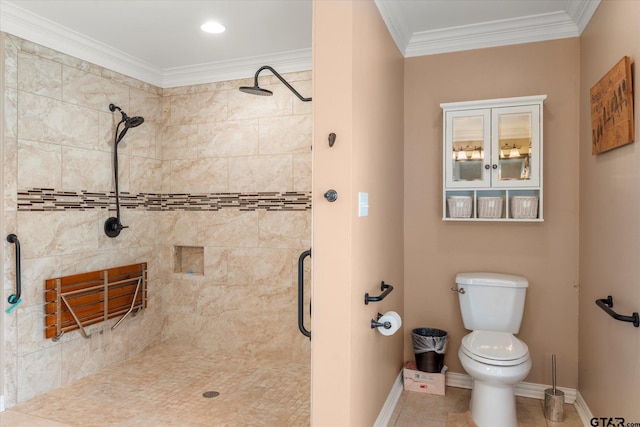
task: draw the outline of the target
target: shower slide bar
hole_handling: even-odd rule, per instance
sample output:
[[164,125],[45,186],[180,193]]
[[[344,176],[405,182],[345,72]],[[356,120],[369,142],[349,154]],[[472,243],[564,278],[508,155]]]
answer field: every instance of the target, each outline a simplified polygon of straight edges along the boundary
[[369,293],[365,293],[364,302],[366,306],[370,302],[377,302],[381,301],[388,295],[393,291],[393,286],[382,281],[381,284],[381,291],[384,291],[378,296],[369,296]]
[[627,322],[631,322],[636,327],[640,327],[640,316],[638,312],[633,312],[631,316],[620,315],[610,308],[613,307],[613,300],[612,296],[609,296],[605,299],[598,299],[595,301],[597,305],[613,318],[617,320]]
[[14,306],[20,301],[21,295],[21,263],[20,244],[19,240],[15,234],[9,234],[6,239],[10,243],[15,243],[15,263],[16,267],[15,272],[16,278],[15,283],[16,289],[16,293],[9,296],[7,301]]
[[78,330],[84,338],[91,338],[85,328],[92,325],[120,316],[119,320],[111,327],[112,331],[119,326],[123,320],[136,310],[134,314],[147,307],[147,263],[136,264],[57,278],[47,279],[45,283],[45,337],[58,341],[66,332]]

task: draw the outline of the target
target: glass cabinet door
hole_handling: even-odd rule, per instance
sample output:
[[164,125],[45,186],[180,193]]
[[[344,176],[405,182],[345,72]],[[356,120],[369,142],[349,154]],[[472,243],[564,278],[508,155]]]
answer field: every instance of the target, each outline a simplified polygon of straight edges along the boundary
[[453,187],[490,187],[491,176],[490,161],[491,154],[490,145],[490,110],[486,110],[458,111],[447,113],[446,120],[445,150],[448,159],[445,163],[445,178],[448,186]]
[[530,96],[445,103],[440,104],[443,111],[443,172],[442,215],[443,221],[474,221],[543,222],[543,122],[543,105],[546,95]]
[[493,185],[497,187],[522,187],[537,186],[539,182],[539,160],[540,155],[539,144],[539,106],[513,107],[497,108],[493,110],[492,125],[492,146],[493,152],[492,177]]

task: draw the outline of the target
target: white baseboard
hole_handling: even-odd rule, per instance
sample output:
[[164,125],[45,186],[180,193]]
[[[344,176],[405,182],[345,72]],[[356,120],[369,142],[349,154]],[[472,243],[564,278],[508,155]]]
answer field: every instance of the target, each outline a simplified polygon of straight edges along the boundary
[[[544,400],[545,390],[551,388],[552,386],[548,385],[524,382],[521,382],[515,386],[515,395],[517,396]],[[471,389],[472,387],[472,379],[469,375],[465,374],[451,372],[447,372],[446,377],[446,386]],[[575,389],[560,387],[556,387],[565,393],[565,403],[572,404],[576,401],[576,395],[577,391]]]
[[386,427],[388,424],[403,390],[402,376],[403,372],[401,370],[393,385],[385,402],[373,427]]
[[[402,378],[404,372],[401,370],[373,427],[385,427],[388,423],[403,390]],[[583,424],[587,427],[592,415],[580,393],[576,389],[560,387],[556,387],[565,393],[565,403],[574,405],[579,416]],[[545,390],[551,388],[551,385],[523,382],[515,385],[515,395],[517,396],[544,400]],[[472,378],[466,374],[451,372],[446,372],[446,385],[452,387],[472,389]]]
[[[553,388],[549,385],[523,382],[515,386],[515,392],[516,396],[526,397],[543,400],[545,399],[545,390]],[[558,387],[556,388],[564,393],[566,404],[574,404],[576,400],[577,389]]]
[[591,426],[590,421],[593,417],[593,415],[589,409],[585,401],[578,390],[576,400],[574,406],[584,426]]
[[462,374],[453,372],[447,372],[445,377],[446,381],[445,383],[447,386],[459,388],[472,389],[472,380],[470,376],[466,374]]

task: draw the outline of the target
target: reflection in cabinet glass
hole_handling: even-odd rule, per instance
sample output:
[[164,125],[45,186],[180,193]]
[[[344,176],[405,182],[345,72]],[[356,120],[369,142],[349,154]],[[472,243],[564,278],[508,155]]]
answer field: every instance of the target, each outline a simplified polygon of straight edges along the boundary
[[[444,175],[443,206],[443,220],[538,221],[542,221],[542,104],[547,95],[440,104],[443,109],[444,145],[443,171]],[[465,204],[469,203],[469,210],[455,209]]]

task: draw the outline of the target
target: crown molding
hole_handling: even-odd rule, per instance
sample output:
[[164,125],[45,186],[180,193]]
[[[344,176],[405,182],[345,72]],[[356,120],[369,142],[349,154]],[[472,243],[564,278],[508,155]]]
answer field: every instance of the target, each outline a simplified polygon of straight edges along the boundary
[[374,1],[389,32],[397,46],[403,56],[406,56],[405,51],[410,41],[412,35],[408,26],[403,18],[400,10],[399,3],[386,0],[374,0]]
[[5,32],[46,47],[162,88],[182,86],[251,77],[259,67],[267,63],[282,72],[293,72],[310,70],[312,65],[311,49],[306,49],[261,56],[181,67],[163,69],[129,55],[61,25],[52,22],[4,0],[0,0],[0,31]]
[[565,11],[523,17],[429,31],[412,33],[402,18],[399,2],[374,0],[377,7],[392,37],[403,56],[410,57],[516,44],[544,41],[580,36],[602,0],[570,0]]
[[[311,49],[300,50],[234,60],[163,69],[141,60],[70,29],[43,18],[4,0],[0,0],[0,31],[5,32],[162,88],[190,85],[250,77],[259,66],[269,63],[283,72],[305,71],[312,69],[312,56]],[[404,57],[418,56],[573,37],[580,35],[600,4],[600,0],[570,0],[566,11],[423,32],[411,33],[403,18],[398,2],[374,0],[377,7],[393,39]]]
[[278,69],[280,73],[307,71],[312,69],[312,53],[311,49],[298,50],[278,53],[270,55],[264,55],[244,58],[236,60],[222,61],[183,67],[168,68],[163,71],[162,87],[167,88],[197,84],[253,77],[258,68],[266,64]]
[[601,0],[570,0],[566,10],[568,14],[576,24],[580,35],[583,32],[593,15],[601,3]]
[[9,2],[0,1],[0,27],[2,31],[66,54],[160,87],[162,80],[162,70],[145,61],[140,60],[77,32],[34,14]]
[[551,13],[470,25],[416,33],[412,37],[406,51],[406,57],[410,57],[477,49],[551,40],[580,36],[576,25],[564,11]]

